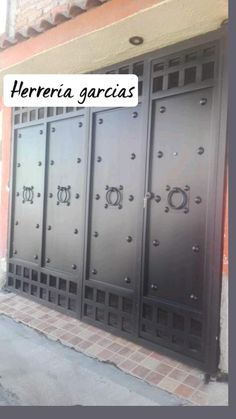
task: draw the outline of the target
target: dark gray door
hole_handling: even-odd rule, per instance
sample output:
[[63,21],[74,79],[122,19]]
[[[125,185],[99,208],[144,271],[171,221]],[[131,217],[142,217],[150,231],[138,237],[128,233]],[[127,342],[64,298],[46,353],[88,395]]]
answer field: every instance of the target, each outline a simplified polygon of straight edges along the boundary
[[147,223],[143,317],[141,333],[150,339],[162,341],[166,344],[183,347],[187,352],[191,352],[198,357],[202,356],[203,325],[201,318],[201,313],[203,301],[204,269],[206,252],[205,245],[208,195],[209,189],[209,177],[211,145],[211,136],[212,88],[185,93],[158,100],[153,103],[153,122],[152,141],[150,157],[150,171],[149,182],[150,198],[147,209]]

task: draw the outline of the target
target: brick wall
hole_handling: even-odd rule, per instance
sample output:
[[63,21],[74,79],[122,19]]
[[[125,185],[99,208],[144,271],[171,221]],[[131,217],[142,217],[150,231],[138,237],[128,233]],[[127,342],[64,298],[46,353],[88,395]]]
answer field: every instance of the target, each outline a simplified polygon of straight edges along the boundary
[[30,25],[30,26],[39,23],[40,19],[45,16],[49,15],[51,11],[56,11],[61,12],[62,7],[70,3],[70,0],[11,0],[9,14],[9,31],[11,35],[12,35],[19,30],[21,30]]

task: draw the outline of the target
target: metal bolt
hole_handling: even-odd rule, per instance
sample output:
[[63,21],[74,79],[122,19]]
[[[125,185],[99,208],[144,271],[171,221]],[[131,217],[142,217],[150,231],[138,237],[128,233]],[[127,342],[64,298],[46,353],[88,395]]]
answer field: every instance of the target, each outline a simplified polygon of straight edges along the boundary
[[127,284],[131,282],[130,278],[129,277],[125,277],[124,280],[126,284],[127,282]]
[[80,196],[79,193],[76,193],[75,195],[75,199],[79,199]]
[[198,297],[196,295],[192,294],[190,294],[189,298],[192,300],[197,301],[198,299]]
[[78,229],[76,229],[78,228],[74,229],[74,234],[77,235],[78,233]]
[[18,137],[21,138],[22,136],[23,135],[19,133]]
[[137,112],[133,112],[132,115],[133,118],[137,118],[138,114]]
[[13,254],[14,252],[15,256],[17,254],[17,250],[14,250]]
[[203,147],[199,147],[197,153],[200,155],[202,155],[204,152],[205,151]]
[[38,260],[38,255],[34,255],[34,259],[37,260]]
[[150,287],[151,289],[156,291],[158,289],[157,285],[153,284],[151,284]]
[[80,129],[83,125],[82,121],[81,123],[80,121],[78,125],[79,127]]
[[171,188],[169,185],[166,185],[166,191],[169,191]]
[[49,193],[49,198],[52,198],[53,197],[53,193]]
[[120,185],[119,188],[119,190],[123,190],[123,185]]
[[194,251],[196,253],[200,251],[200,247],[198,245],[194,246],[196,245],[192,246],[193,253]]
[[200,105],[202,105],[202,106],[206,104],[207,103],[207,99],[206,98],[202,98],[200,101]]
[[92,269],[92,274],[95,275],[97,274],[97,270],[96,269]]
[[17,220],[15,223],[16,227],[19,223]]
[[40,226],[38,225],[40,224],[36,224],[35,228],[36,226],[36,229],[39,229]]
[[56,131],[55,127],[52,127],[52,132],[55,132]]
[[72,269],[75,270],[76,270],[77,266],[76,264],[72,264]]
[[189,191],[190,189],[191,188],[187,185],[185,185],[184,189],[185,191]]
[[118,209],[122,209],[122,205],[120,203],[118,206]]
[[60,202],[58,200],[57,203],[58,207],[60,204]]
[[147,199],[151,199],[152,197],[152,192],[146,192],[145,197]]
[[49,224],[48,229],[49,231],[53,229],[52,228]]
[[109,188],[109,186],[107,184],[105,187],[105,190],[108,190]]
[[50,258],[47,257],[46,260],[47,263],[50,263],[51,259],[50,261]]
[[178,154],[178,152],[173,152],[173,156],[177,156]]
[[97,162],[101,162],[102,161],[102,157],[100,156],[97,157]]
[[134,196],[133,195],[129,195],[129,199],[128,197],[129,201],[133,202],[132,201],[134,200]]
[[41,131],[39,132],[41,136],[43,134],[43,130],[39,130]]
[[20,163],[17,163],[17,166],[18,168],[22,166],[21,165]]
[[95,197],[96,200],[99,200],[100,199],[100,195],[98,194],[96,194]]
[[158,204],[161,200],[161,197],[158,195],[155,196],[155,200]]
[[51,160],[50,163],[50,165],[54,165],[54,160]]
[[81,158],[78,157],[77,159],[77,163],[81,163]]
[[160,113],[164,113],[166,111],[166,107],[165,106],[161,106],[160,109]]
[[160,245],[160,242],[157,240],[153,240],[153,246],[154,246],[156,247]]
[[37,193],[37,197],[40,197],[42,195],[39,193]]
[[165,207],[165,212],[168,213],[169,211],[169,207]]
[[131,153],[130,157],[132,161],[133,160],[136,158],[136,154],[135,153]]
[[104,208],[107,209],[108,208],[108,204],[106,204],[108,203],[104,204]]
[[93,234],[93,235],[95,238],[99,236],[97,235],[99,235],[97,231],[96,230]]
[[18,192],[17,191],[16,196],[19,196],[21,194]]
[[70,202],[67,202],[67,206],[70,206]]
[[38,166],[42,166],[42,162],[40,160],[38,163]]
[[189,209],[188,208],[184,208],[184,212],[186,215],[189,211]]
[[198,204],[200,204],[202,201],[201,197],[199,196],[198,195],[195,199],[195,203]]
[[158,151],[157,156],[158,158],[162,158],[163,156],[163,152],[162,151]]
[[128,242],[132,242],[132,238],[133,237],[129,236],[127,237],[126,238],[127,243]]
[[101,118],[99,118],[98,123],[99,124],[101,124],[99,125],[103,124],[103,119]]

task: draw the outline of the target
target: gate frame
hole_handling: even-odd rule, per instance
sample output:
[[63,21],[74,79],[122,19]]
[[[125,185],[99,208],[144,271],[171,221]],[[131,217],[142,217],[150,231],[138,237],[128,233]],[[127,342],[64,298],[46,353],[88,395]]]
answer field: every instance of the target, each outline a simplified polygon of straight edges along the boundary
[[[137,316],[136,336],[128,336],[130,340],[159,351],[176,359],[204,369],[210,375],[215,374],[218,366],[219,356],[220,310],[221,285],[222,281],[222,260],[224,215],[225,201],[224,203],[226,177],[227,105],[228,100],[227,89],[228,84],[227,75],[227,26],[214,31],[149,53],[135,56],[128,60],[117,63],[92,73],[102,73],[113,69],[120,65],[124,65],[143,60],[149,71],[144,79],[143,91],[147,88],[147,93],[142,97],[144,118],[143,133],[146,137],[146,143],[148,147],[146,151],[146,165],[149,154],[151,126],[150,122],[151,80],[151,61],[155,60],[189,48],[198,47],[210,42],[217,42],[219,47],[218,60],[219,64],[217,80],[214,89],[213,127],[218,149],[218,153],[214,162],[214,175],[212,176],[213,194],[214,201],[210,204],[214,210],[214,221],[211,221],[206,241],[212,243],[207,249],[207,275],[208,279],[207,294],[207,316],[208,322],[206,326],[206,354],[204,363],[189,358],[172,350],[146,340],[139,336],[139,332],[141,309],[141,297],[135,309]],[[10,251],[12,231],[13,210],[12,205],[13,201],[12,193],[14,185],[14,169],[16,130],[20,128],[43,124],[46,133],[50,122],[73,117],[79,115],[81,111],[50,117],[44,111],[44,119],[20,124],[16,128],[12,117],[11,166],[9,209],[8,242],[7,262],[10,263]],[[86,201],[84,205],[85,226],[84,231],[84,242],[83,277],[78,286],[81,296],[86,276],[90,205],[89,199],[91,180],[92,120],[97,108],[84,108],[83,111],[85,119],[88,123],[87,130],[89,141],[87,146],[88,158],[86,190]],[[134,291],[142,295],[141,291],[144,279],[143,272],[143,263],[145,240],[143,244],[138,263],[142,268],[140,281],[137,281]],[[81,304],[77,313],[69,315],[82,319],[82,297]],[[25,294],[25,297],[38,302],[38,298]],[[123,332],[112,329],[112,333],[121,336]],[[145,221],[144,216],[141,236],[144,237]],[[41,304],[53,307],[49,302],[41,300]],[[111,331],[108,326],[101,324],[101,328]],[[89,323],[93,322],[83,317],[83,321]],[[65,310],[57,306],[57,310],[65,312]],[[107,108],[99,108],[100,112]],[[44,176],[44,183],[46,178],[46,170]],[[144,183],[147,185],[147,175]],[[43,206],[45,214],[45,201]],[[15,288],[13,292],[19,292]]]

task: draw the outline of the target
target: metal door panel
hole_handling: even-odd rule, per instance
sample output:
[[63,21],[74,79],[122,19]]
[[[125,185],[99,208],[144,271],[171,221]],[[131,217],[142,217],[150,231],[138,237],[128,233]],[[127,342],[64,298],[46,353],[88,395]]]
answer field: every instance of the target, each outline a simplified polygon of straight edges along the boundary
[[134,109],[117,109],[96,113],[94,120],[93,176],[91,200],[92,204],[91,215],[91,228],[89,248],[89,278],[112,285],[127,288],[134,288],[136,278],[137,256],[138,246],[137,233],[142,221],[138,219],[138,212],[143,199],[142,190],[142,175],[140,168],[142,156],[140,152],[141,148],[141,105]]
[[154,105],[153,122],[153,141],[151,153],[151,165],[150,190],[153,194],[148,211],[147,270],[145,295],[164,299],[198,308],[202,306],[202,291],[204,272],[204,266],[206,219],[210,147],[211,112],[212,106],[211,99],[212,89],[205,89],[192,93],[184,94],[156,101]]
[[45,138],[43,125],[38,125],[32,127],[22,128],[17,131],[16,138],[15,180],[14,196],[13,205],[14,209],[13,214],[12,232],[11,251],[12,257],[38,264],[41,251],[41,238],[42,230],[41,219],[43,207],[43,196],[44,188],[43,181],[45,162]]
[[50,268],[76,275],[80,275],[82,268],[82,252],[84,228],[83,215],[82,210],[85,197],[85,189],[84,185],[85,177],[85,169],[86,165],[85,156],[86,143],[85,138],[85,129],[84,116],[56,121],[49,124],[49,132],[48,167],[47,195],[47,210],[45,230],[45,242],[44,265]]

